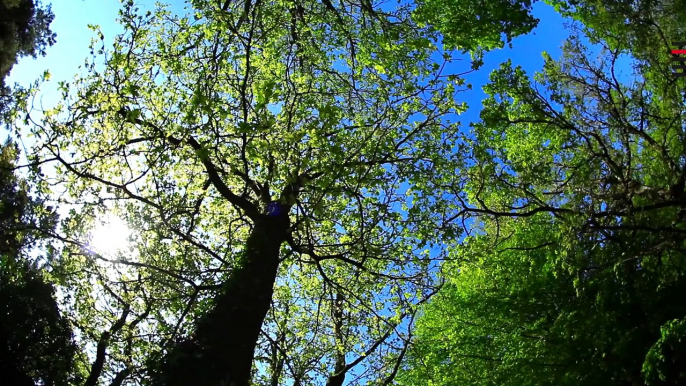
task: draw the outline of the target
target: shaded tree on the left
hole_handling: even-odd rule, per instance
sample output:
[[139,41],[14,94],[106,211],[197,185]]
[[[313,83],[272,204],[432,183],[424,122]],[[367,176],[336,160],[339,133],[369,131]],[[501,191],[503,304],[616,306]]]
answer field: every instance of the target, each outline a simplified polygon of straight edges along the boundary
[[54,287],[44,279],[43,273],[27,255],[32,248],[45,237],[41,229],[53,229],[57,218],[52,209],[43,205],[41,201],[30,196],[24,183],[13,171],[18,155],[17,146],[8,141],[0,147],[0,373],[5,384],[21,386],[28,385],[67,385],[81,382],[75,370],[78,348],[74,342],[70,325],[67,319],[61,315],[54,297]]
[[[71,326],[66,316],[61,314],[55,299],[55,287],[46,277],[46,271],[39,267],[38,251],[49,251],[44,242],[49,241],[48,235],[55,229],[57,218],[55,211],[36,195],[32,195],[27,181],[18,175],[19,147],[9,139],[0,145],[0,375],[3,384],[20,386],[37,385],[55,386],[81,384],[84,379],[78,360],[81,353],[74,339]],[[54,17],[49,6],[43,7],[38,0],[0,0],[0,114],[15,104],[11,89],[5,82],[12,68],[21,57],[45,55],[45,49],[55,43],[55,35],[49,28]]]
[[[36,251],[48,232],[54,229],[57,217],[53,209],[43,204],[42,200],[31,196],[26,182],[15,174],[19,152],[16,144],[9,140],[0,145],[0,372],[4,384],[21,386],[30,385],[67,385],[83,382],[77,371],[76,359],[79,351],[74,341],[70,324],[60,312],[54,297],[55,291],[34,259],[29,258],[29,252]],[[20,57],[44,55],[46,47],[54,43],[55,35],[49,28],[53,15],[49,6],[42,8],[40,2],[32,0],[0,0],[0,113],[12,103],[11,89],[4,81]]]

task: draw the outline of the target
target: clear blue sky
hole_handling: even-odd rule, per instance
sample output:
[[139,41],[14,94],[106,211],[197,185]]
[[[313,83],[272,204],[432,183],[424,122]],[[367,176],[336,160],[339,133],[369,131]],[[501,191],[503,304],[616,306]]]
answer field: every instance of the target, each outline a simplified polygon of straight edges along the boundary
[[8,81],[28,84],[41,75],[48,68],[53,76],[53,85],[58,81],[71,79],[77,72],[77,67],[84,62],[89,53],[88,47],[90,40],[95,34],[87,28],[88,24],[99,24],[109,41],[121,29],[115,22],[120,4],[118,0],[61,0],[52,2],[52,8],[55,18],[50,28],[57,34],[57,41],[55,45],[47,49],[47,56],[36,59],[24,58],[13,68]]
[[[99,25],[105,37],[106,42],[111,44],[115,35],[124,31],[116,21],[120,7],[120,0],[43,0],[44,4],[51,4],[55,18],[51,25],[51,30],[57,34],[56,44],[47,49],[47,55],[36,59],[28,58],[22,58],[14,67],[8,79],[8,85],[16,82],[24,85],[28,85],[42,75],[47,68],[50,72],[52,77],[43,102],[47,106],[52,106],[55,100],[58,81],[72,80],[75,75],[81,72],[78,68],[89,56],[89,41],[96,35],[88,28],[88,24]],[[155,0],[135,0],[142,10],[154,10]],[[171,4],[173,10],[182,10],[185,5],[183,0],[165,0],[161,2]]]

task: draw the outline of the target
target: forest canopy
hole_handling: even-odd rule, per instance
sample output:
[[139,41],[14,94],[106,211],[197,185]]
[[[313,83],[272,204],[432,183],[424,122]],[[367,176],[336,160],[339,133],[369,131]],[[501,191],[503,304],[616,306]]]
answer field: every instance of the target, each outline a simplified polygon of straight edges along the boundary
[[[4,148],[2,210],[10,219],[1,245],[13,245],[0,273],[17,283],[0,290],[20,294],[33,285],[42,301],[0,303],[23,319],[22,312],[40,316],[46,331],[24,349],[26,361],[11,368],[26,384],[251,386],[256,385],[677,385],[686,381],[686,323],[684,239],[686,232],[686,150],[684,80],[673,75],[671,45],[682,34],[686,11],[683,1],[547,1],[568,20],[569,35],[559,59],[543,52],[544,66],[532,75],[510,60],[495,66],[485,87],[479,118],[464,126],[458,117],[480,102],[467,78],[483,70],[491,55],[538,26],[534,2],[433,0],[410,2],[330,1],[192,0],[183,11],[160,3],[151,8],[124,0],[118,15],[119,34],[109,38],[94,24],[91,54],[75,79],[58,81],[59,100],[51,106],[37,104],[49,77],[13,90],[3,119],[26,156],[20,160],[12,143]],[[40,52],[53,42],[50,7],[33,15],[42,31],[23,26],[12,35],[13,59]],[[119,218],[130,232],[125,248],[102,250],[94,237],[103,218]],[[45,366],[49,351],[65,360]],[[620,76],[621,62],[629,60],[631,74]],[[34,215],[17,216],[25,205]]]

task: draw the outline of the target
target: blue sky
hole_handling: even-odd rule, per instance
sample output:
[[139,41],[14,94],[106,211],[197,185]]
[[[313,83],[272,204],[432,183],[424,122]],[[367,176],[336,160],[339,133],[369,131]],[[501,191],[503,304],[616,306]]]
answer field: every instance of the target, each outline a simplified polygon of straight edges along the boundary
[[50,28],[57,34],[57,41],[55,45],[47,49],[47,56],[35,59],[27,58],[20,59],[19,63],[13,68],[9,78],[9,83],[16,82],[24,85],[30,83],[41,75],[48,68],[53,76],[52,85],[58,81],[71,79],[77,72],[77,67],[83,64],[89,53],[88,47],[90,40],[94,35],[92,31],[88,29],[87,24],[96,24],[101,25],[106,36],[110,41],[114,34],[122,30],[115,22],[120,4],[118,0],[60,0],[52,2],[52,8],[55,18]]
[[488,83],[490,73],[508,59],[512,60],[513,67],[521,66],[531,78],[535,72],[542,70],[544,61],[542,56],[542,52],[547,52],[554,58],[559,58],[561,54],[561,47],[564,41],[569,35],[569,31],[562,25],[570,20],[564,18],[554,10],[552,6],[547,5],[543,1],[539,1],[533,5],[533,15],[540,20],[538,25],[532,33],[512,39],[512,48],[507,47],[485,54],[483,67],[478,71],[468,75],[466,79],[474,88],[468,93],[459,94],[458,98],[465,98],[469,108],[467,112],[461,115],[460,120],[466,127],[468,123],[478,121],[481,108],[481,102],[486,96],[481,87]]
[[[43,102],[50,107],[55,100],[58,81],[71,80],[76,74],[81,72],[78,68],[89,56],[89,45],[91,38],[95,37],[95,33],[88,28],[89,24],[100,26],[107,43],[112,44],[115,34],[123,32],[123,28],[116,22],[120,5],[120,0],[43,0],[44,4],[52,3],[52,10],[55,16],[51,26],[52,31],[57,34],[56,44],[46,50],[48,55],[36,59],[28,58],[22,58],[14,67],[8,79],[8,85],[16,82],[24,85],[28,85],[42,75],[47,68],[52,76],[48,89],[41,90],[46,94]],[[154,10],[155,0],[137,0],[135,4],[140,4],[141,10]],[[185,5],[183,0],[170,0],[162,2],[172,4],[172,10],[182,10]]]

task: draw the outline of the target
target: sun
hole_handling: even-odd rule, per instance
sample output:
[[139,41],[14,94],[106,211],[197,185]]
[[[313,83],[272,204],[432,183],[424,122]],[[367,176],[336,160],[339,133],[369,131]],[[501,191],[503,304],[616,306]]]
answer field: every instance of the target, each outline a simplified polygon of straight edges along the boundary
[[127,250],[130,244],[129,239],[132,233],[131,229],[128,227],[124,221],[115,215],[109,214],[96,221],[96,226],[91,232],[90,237],[89,248],[95,252],[104,256],[111,258],[115,257],[119,251]]

